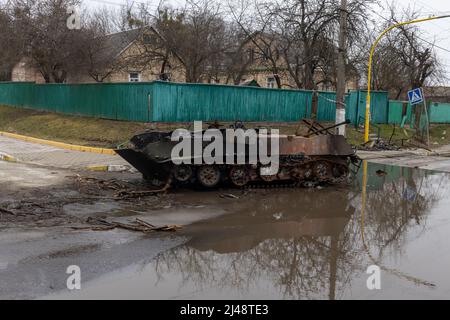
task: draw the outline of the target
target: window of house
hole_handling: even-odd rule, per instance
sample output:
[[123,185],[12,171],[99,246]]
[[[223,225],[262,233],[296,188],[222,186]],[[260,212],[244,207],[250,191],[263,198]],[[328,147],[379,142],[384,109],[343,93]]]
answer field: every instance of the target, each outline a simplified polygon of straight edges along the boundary
[[275,88],[276,86],[276,81],[275,77],[271,76],[273,77],[268,77],[267,80],[267,88]]
[[271,58],[271,53],[270,48],[263,48],[263,58],[265,61],[269,60],[270,56]]
[[129,75],[129,82],[140,82],[140,74],[137,72],[130,72]]
[[168,81],[168,83],[171,79],[171,73],[162,73],[159,75],[159,79],[158,80],[164,81]]
[[250,63],[254,63],[255,51],[253,48],[251,48],[247,50],[248,60]]
[[143,37],[143,43],[146,44],[150,44],[154,43],[153,38],[152,36],[148,34],[144,34]]

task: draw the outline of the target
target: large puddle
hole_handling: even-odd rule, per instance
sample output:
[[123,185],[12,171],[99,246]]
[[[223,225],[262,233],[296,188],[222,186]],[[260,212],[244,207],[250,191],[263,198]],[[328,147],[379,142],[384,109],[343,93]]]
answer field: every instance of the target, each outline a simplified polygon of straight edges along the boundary
[[[230,199],[224,208],[225,214],[189,226],[182,234],[190,238],[187,243],[160,254],[154,259],[103,276],[83,285],[82,290],[72,293],[62,293],[58,298],[216,299],[387,299],[450,298],[450,175],[428,171],[371,164],[359,171],[358,178],[351,186],[306,190],[301,189],[257,190],[240,199]],[[367,269],[373,265],[379,266],[381,290],[369,290]]]

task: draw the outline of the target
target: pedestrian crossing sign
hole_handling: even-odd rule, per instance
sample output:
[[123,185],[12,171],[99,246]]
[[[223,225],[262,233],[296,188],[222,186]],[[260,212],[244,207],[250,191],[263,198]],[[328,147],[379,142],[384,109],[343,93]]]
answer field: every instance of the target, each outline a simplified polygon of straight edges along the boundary
[[410,104],[413,105],[419,104],[424,102],[424,98],[422,89],[421,88],[417,88],[408,92],[408,96]]

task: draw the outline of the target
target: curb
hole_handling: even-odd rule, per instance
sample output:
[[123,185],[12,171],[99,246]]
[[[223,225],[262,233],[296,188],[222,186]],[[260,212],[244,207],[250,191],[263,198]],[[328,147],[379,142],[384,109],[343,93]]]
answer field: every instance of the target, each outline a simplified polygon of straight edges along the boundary
[[13,163],[17,162],[17,159],[9,155],[2,153],[0,153],[0,160],[8,162],[13,162]]
[[101,165],[99,166],[90,166],[85,168],[86,170],[96,172],[121,172],[130,171],[131,169],[131,167],[130,166],[122,165]]
[[[131,171],[134,169],[130,166],[124,165],[100,165],[98,166],[93,166],[85,167],[84,169],[88,171],[97,172],[122,172]],[[14,157],[4,153],[0,152],[0,161],[3,161],[13,163],[19,163],[18,159],[14,158]],[[32,163],[27,163],[30,164],[34,164]]]
[[48,140],[42,139],[16,134],[5,132],[0,131],[0,136],[3,136],[29,142],[47,145],[60,148],[74,151],[94,153],[101,154],[110,155],[114,155],[116,154],[114,150],[110,149],[83,146],[67,144],[65,143]]

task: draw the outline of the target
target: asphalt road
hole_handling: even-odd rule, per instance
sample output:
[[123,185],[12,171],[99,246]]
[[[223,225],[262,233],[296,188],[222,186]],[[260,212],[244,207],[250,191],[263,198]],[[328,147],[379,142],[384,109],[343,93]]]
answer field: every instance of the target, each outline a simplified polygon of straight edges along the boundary
[[0,161],[0,208],[8,210],[0,213],[0,299],[28,299],[41,298],[56,292],[67,291],[66,281],[69,275],[65,273],[69,265],[81,266],[83,283],[130,265],[151,260],[160,253],[183,243],[188,239],[182,232],[170,233],[158,233],[147,235],[126,230],[95,231],[77,229],[84,226],[87,218],[98,217],[124,222],[140,218],[159,226],[176,224],[185,226],[197,221],[218,216],[224,211],[214,204],[219,197],[214,197],[208,202],[193,194],[165,195],[138,200],[119,201],[112,199],[110,190],[98,190],[97,184],[77,179],[81,177],[96,179],[91,181],[116,181],[136,183],[137,188],[141,180],[140,174],[124,173],[89,173],[64,169]]

